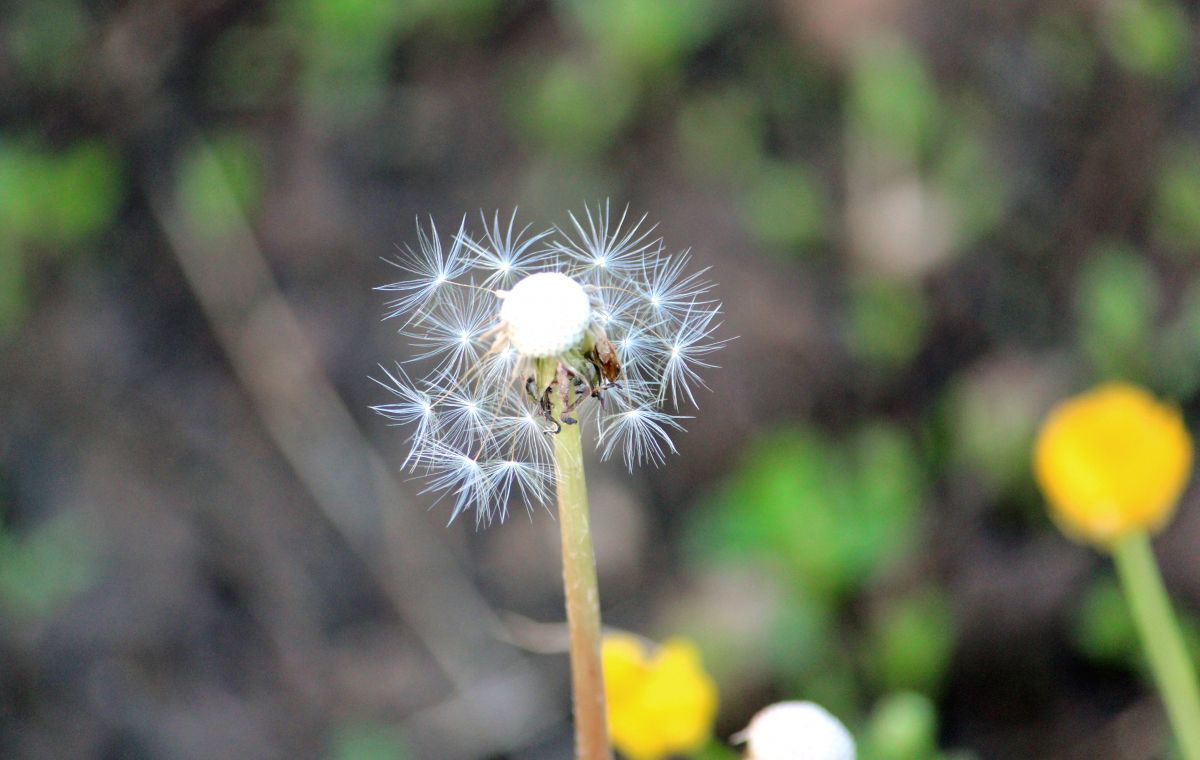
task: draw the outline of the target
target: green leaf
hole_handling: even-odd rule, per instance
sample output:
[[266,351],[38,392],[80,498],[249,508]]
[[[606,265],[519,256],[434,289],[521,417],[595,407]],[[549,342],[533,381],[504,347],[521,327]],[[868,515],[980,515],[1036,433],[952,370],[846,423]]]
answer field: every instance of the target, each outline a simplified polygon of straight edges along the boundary
[[1081,94],[1094,79],[1098,68],[1098,58],[1097,41],[1087,21],[1077,9],[1050,4],[1041,6],[1030,35],[1033,48],[1045,71],[1073,95]]
[[569,58],[552,60],[548,65],[540,60],[536,67],[530,65],[512,88],[509,100],[510,115],[517,127],[519,137],[549,151],[569,156],[593,156],[610,147],[630,119],[637,92],[631,82],[613,71]]
[[901,601],[893,606],[877,619],[872,635],[870,657],[880,685],[889,690],[907,689],[930,695],[936,694],[944,680],[957,638],[956,622],[945,594],[933,589],[928,589],[915,596]]
[[293,0],[285,6],[288,19],[298,25],[306,35],[304,42],[312,48],[339,51],[352,56],[355,50],[367,50],[373,55],[394,42],[397,34],[410,27],[419,16],[415,11],[426,4],[426,0],[339,0],[333,3],[326,0]]
[[707,560],[756,558],[781,567],[787,579],[818,599],[835,599],[853,590],[886,562],[897,557],[910,546],[925,484],[912,446],[904,434],[882,425],[862,430],[848,441],[832,441],[812,430],[794,429],[768,436],[754,446],[744,462],[710,506],[698,512],[689,530],[692,551]]
[[933,179],[954,211],[954,223],[958,247],[963,247],[971,244],[997,227],[1003,219],[1008,205],[1009,190],[1006,173],[991,154],[987,142],[972,125],[972,118],[967,114],[959,114],[948,122],[933,168]]
[[[1147,680],[1151,680],[1137,628],[1128,607],[1128,602],[1116,578],[1111,574],[1104,574],[1092,582],[1074,615],[1072,629],[1072,639],[1078,651],[1091,660],[1104,665],[1140,671]],[[1200,658],[1200,620],[1194,611],[1182,607],[1177,609],[1180,630],[1185,646],[1193,659]]]
[[878,278],[859,278],[851,284],[847,340],[851,352],[863,360],[890,368],[904,367],[913,359],[923,343],[927,324],[927,313],[924,299],[916,284],[909,281]]
[[25,620],[36,621],[46,618],[68,600],[91,584],[95,577],[95,551],[82,527],[73,519],[61,518],[39,526],[27,534],[0,533],[0,603],[8,615]]
[[26,267],[24,252],[12,237],[0,230],[0,339],[6,338],[14,332],[24,316],[28,306],[28,297]]
[[736,84],[698,96],[684,104],[677,121],[677,133],[683,156],[688,165],[698,173],[712,176],[739,177],[755,171],[764,162],[763,149],[765,138],[766,122],[759,99],[750,91]]
[[1105,30],[1111,52],[1118,62],[1130,71],[1152,78],[1165,78],[1176,74],[1188,58],[1191,41],[1190,22],[1183,8],[1172,0],[1123,0],[1109,4]]
[[700,749],[689,755],[690,760],[741,760],[742,754],[725,745],[715,738],[713,738]]
[[398,731],[384,724],[372,721],[347,722],[336,730],[333,738],[331,756],[332,760],[408,760],[411,756],[401,738]]
[[351,121],[365,111],[377,106],[384,97],[389,56],[403,35],[421,19],[426,0],[292,0],[283,6],[285,19],[294,30],[294,35],[303,47],[302,85],[308,105],[327,119],[337,122]]
[[1156,182],[1153,218],[1156,236],[1178,252],[1193,257],[1200,253],[1200,147],[1194,144],[1184,144],[1166,150]]
[[944,418],[936,423],[948,436],[946,453],[953,466],[965,469],[968,477],[979,479],[982,485],[1004,492],[1014,504],[1032,502],[1039,505],[1036,514],[1039,521],[1044,517],[1041,496],[1031,491],[1030,455],[1038,428],[1044,417],[1047,405],[1059,395],[1053,365],[1018,352],[984,359],[969,370],[958,374],[943,398]]
[[718,28],[723,14],[723,4],[715,0],[656,0],[650,3],[643,0],[560,0],[560,4],[585,32],[604,58],[626,71],[653,76],[674,67],[689,53],[709,39]]
[[195,234],[218,238],[226,234],[246,216],[252,214],[261,196],[263,188],[263,169],[257,146],[248,138],[235,132],[215,137],[210,142],[195,144],[181,162],[177,180],[179,200]]
[[850,82],[848,114],[853,126],[878,145],[889,147],[901,156],[917,157],[929,143],[940,123],[941,107],[935,86],[920,55],[909,45],[897,39],[871,45],[856,59]]
[[15,11],[0,29],[0,47],[29,81],[38,86],[52,85],[56,87],[69,86],[78,76],[88,40],[88,18],[82,4],[73,0],[39,0],[35,2],[17,3],[13,5]]
[[54,201],[46,210],[49,227],[46,231],[46,239],[54,239],[65,245],[77,243],[106,229],[111,223],[124,194],[124,178],[120,160],[109,147],[97,141],[84,141],[55,156],[45,168],[49,172]]
[[1149,368],[1152,330],[1159,299],[1159,286],[1156,276],[1145,259],[1134,250],[1125,245],[1108,245],[1100,248],[1087,263],[1080,277],[1077,313],[1081,344],[1085,353],[1100,375],[1110,378],[1145,378]]
[[109,227],[124,197],[124,177],[120,160],[113,151],[101,142],[86,139],[57,152],[43,150],[30,143],[0,143],[0,197],[5,197],[5,203],[0,204],[0,222],[16,240],[62,247],[77,245]]
[[837,656],[838,631],[834,612],[823,600],[801,593],[793,593],[782,599],[783,603],[776,609],[766,649],[773,676],[780,681],[801,683],[811,680],[813,674],[824,668]]
[[811,170],[802,164],[773,162],[765,164],[754,173],[738,204],[739,215],[746,230],[765,243],[778,246],[799,247],[813,244],[824,236],[828,213],[828,205],[819,180]]
[[1158,366],[1157,378],[1163,391],[1173,398],[1190,398],[1200,389],[1200,340],[1196,340],[1200,333],[1200,281],[1195,281],[1188,285],[1181,298],[1176,315],[1157,336],[1157,349],[1154,353]]
[[927,760],[936,755],[938,722],[936,708],[926,696],[910,692],[899,692],[888,695],[877,704],[868,722],[860,753],[861,760]]
[[1110,573],[1096,579],[1086,593],[1076,615],[1073,630],[1073,638],[1079,650],[1090,659],[1106,664],[1128,666],[1135,661],[1139,648],[1138,633],[1117,580]]

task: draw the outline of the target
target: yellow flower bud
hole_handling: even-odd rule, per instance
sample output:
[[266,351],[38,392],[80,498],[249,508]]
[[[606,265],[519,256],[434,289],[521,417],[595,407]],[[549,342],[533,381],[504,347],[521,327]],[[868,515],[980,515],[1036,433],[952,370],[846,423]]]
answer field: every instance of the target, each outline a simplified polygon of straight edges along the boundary
[[679,638],[668,640],[649,655],[637,638],[627,634],[613,634],[604,636],[602,652],[610,734],[615,747],[630,760],[658,760],[669,755],[696,751],[710,735],[717,708],[717,690],[714,681],[703,669],[697,648],[689,641]]
[[1051,411],[1038,434],[1034,454],[1035,476],[1050,505],[1052,514],[1065,532],[1104,547],[1131,532],[1158,529],[1171,518],[1192,467],[1193,445],[1178,409],[1159,402],[1145,390],[1125,383],[1112,383],[1064,401]]

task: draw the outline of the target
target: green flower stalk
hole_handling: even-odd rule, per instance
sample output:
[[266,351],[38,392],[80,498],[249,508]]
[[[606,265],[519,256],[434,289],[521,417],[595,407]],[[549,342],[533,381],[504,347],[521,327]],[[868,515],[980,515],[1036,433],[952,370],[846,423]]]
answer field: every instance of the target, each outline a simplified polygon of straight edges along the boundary
[[[554,438],[554,455],[563,569],[563,583],[570,640],[573,710],[576,729],[577,755],[582,758],[611,758],[601,656],[601,622],[598,584],[590,526],[581,436],[578,425],[565,426]],[[556,369],[549,361],[538,362],[539,385],[550,386]],[[554,402],[551,413],[560,419],[565,407],[561,400]]]
[[1153,553],[1148,535],[1143,531],[1123,537],[1113,546],[1113,556],[1120,580],[1155,680],[1162,696],[1173,729],[1185,760],[1200,760],[1200,693],[1195,670],[1186,649]]

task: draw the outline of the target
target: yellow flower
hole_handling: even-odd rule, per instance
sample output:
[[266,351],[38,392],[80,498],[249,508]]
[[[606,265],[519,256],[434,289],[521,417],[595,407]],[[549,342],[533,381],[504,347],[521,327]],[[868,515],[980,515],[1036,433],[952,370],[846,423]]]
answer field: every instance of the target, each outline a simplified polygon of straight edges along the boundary
[[648,655],[638,638],[627,634],[612,634],[604,637],[602,649],[603,668],[608,706],[609,730],[614,746],[630,760],[657,760],[671,754],[691,752],[699,748],[710,735],[717,708],[717,690],[714,681],[703,669],[698,651],[694,644],[681,638],[670,639]]
[[1053,409],[1042,426],[1035,445],[1034,462],[1035,476],[1051,507],[1052,513],[1065,531],[1100,545],[1108,545],[1124,535],[1137,531],[1158,529],[1170,519],[1192,468],[1193,445],[1178,409],[1160,403],[1146,391],[1128,384],[1113,383],[1067,400]]

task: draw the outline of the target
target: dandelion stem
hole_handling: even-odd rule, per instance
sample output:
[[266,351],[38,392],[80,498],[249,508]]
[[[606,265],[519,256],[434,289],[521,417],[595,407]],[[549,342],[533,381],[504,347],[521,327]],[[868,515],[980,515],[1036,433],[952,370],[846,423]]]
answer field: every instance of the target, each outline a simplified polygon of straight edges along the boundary
[[1185,760],[1200,760],[1200,698],[1195,671],[1188,655],[1153,553],[1148,535],[1144,532],[1136,532],[1119,540],[1113,547],[1113,555],[1127,601],[1132,613],[1152,671]]
[[[612,760],[607,729],[605,696],[601,660],[601,628],[597,577],[589,522],[587,497],[579,425],[565,425],[553,436],[557,482],[558,509],[562,548],[563,578],[569,634],[576,749],[578,760]],[[545,389],[554,381],[556,368],[555,360],[540,360],[538,364],[538,388]],[[561,417],[562,408],[561,394],[551,393],[555,418]]]

